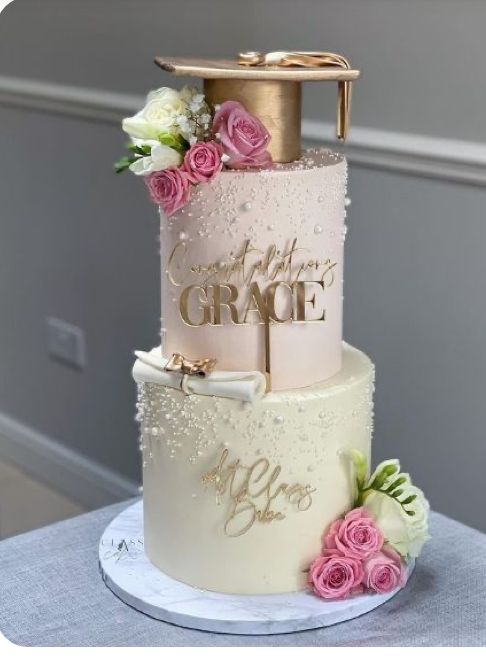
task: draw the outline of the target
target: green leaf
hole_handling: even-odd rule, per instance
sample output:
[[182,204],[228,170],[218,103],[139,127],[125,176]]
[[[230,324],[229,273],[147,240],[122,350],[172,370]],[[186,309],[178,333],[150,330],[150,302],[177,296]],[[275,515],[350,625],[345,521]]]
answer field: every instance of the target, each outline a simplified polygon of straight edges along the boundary
[[378,473],[373,481],[369,486],[371,488],[377,490],[381,489],[381,488],[391,476],[398,472],[399,469],[396,465],[390,464],[384,466],[382,470]]
[[180,137],[181,145],[183,150],[186,151],[190,148],[190,144],[187,140],[182,137]]
[[136,145],[132,144],[127,147],[129,151],[135,154],[142,156],[150,156],[151,154],[151,147],[152,146],[143,144],[141,145]]
[[160,133],[158,137],[159,142],[183,154],[189,148],[189,144],[182,136],[166,133]]
[[158,135],[158,139],[160,143],[172,148],[177,149],[181,147],[180,142],[176,136],[172,134],[166,133],[162,133]]
[[351,449],[347,451],[347,455],[352,462],[354,467],[356,479],[357,486],[359,491],[361,490],[366,480],[368,473],[368,465],[367,460],[364,454],[356,449]]
[[407,476],[403,475],[401,475],[385,490],[389,493],[390,493],[403,484],[407,482]]
[[402,501],[401,502],[402,505],[407,505],[411,503],[417,498],[417,494],[412,494]]
[[354,503],[354,507],[359,507],[363,505],[367,497],[371,492],[373,490],[367,489],[359,489],[358,487],[358,494],[356,498]]
[[390,495],[392,498],[397,499],[403,494],[403,490],[402,489],[398,489],[393,492],[391,492],[387,495]]
[[124,156],[114,163],[114,169],[116,173],[120,173],[128,169],[131,164],[136,161],[140,157],[132,157]]

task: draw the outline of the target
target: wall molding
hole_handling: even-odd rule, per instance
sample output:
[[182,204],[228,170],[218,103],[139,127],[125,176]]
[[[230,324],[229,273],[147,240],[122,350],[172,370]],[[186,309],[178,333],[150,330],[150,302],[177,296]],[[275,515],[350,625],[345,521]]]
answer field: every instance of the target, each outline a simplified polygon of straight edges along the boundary
[[[349,160],[363,167],[400,172],[421,177],[429,177],[477,185],[486,185],[486,144],[367,128],[356,126],[351,129],[350,137],[344,148]],[[5,106],[59,114],[76,118],[118,125],[121,118],[136,111],[143,102],[144,97],[33,80],[0,76],[0,106]],[[334,124],[309,120],[303,120],[303,136],[306,141],[318,142],[337,148],[337,143],[334,137]]]
[[121,118],[134,112],[143,104],[143,96],[131,95],[41,81],[0,76],[0,105],[19,108],[24,108],[76,117],[85,119],[113,124],[119,124]]
[[87,509],[94,509],[138,495],[138,485],[116,472],[68,448],[63,444],[12,418],[4,413],[0,413],[0,458],[13,463],[26,472],[77,502]]
[[486,185],[486,143],[478,143],[406,133],[388,131],[356,126],[351,128],[350,135],[344,146],[334,138],[335,124],[303,119],[302,136],[308,141],[321,142],[333,148],[344,150],[350,162],[369,168],[383,170],[396,171],[414,176],[447,180],[459,183],[479,185]]

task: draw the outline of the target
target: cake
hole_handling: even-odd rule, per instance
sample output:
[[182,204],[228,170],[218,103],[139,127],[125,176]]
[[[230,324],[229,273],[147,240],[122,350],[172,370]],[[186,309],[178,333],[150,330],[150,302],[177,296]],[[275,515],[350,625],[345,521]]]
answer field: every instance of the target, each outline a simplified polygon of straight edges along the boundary
[[132,373],[138,386],[138,414],[143,465],[144,548],[152,564],[172,578],[204,590],[245,595],[285,593],[308,589],[319,599],[351,598],[359,592],[389,592],[405,585],[407,561],[418,555],[427,536],[428,502],[396,460],[383,461],[373,473],[370,469],[374,379],[374,365],[364,353],[342,341],[343,251],[345,236],[347,164],[343,155],[324,149],[300,150],[300,84],[306,80],[338,82],[338,137],[345,138],[349,121],[351,83],[360,76],[343,57],[327,53],[282,52],[269,54],[243,53],[237,61],[155,59],[167,72],[204,78],[204,92],[186,86],[180,91],[165,87],[150,93],[143,109],[122,124],[131,139],[131,155],[117,163],[118,172],[128,168],[143,178],[160,212],[161,298],[161,346],[138,353]]

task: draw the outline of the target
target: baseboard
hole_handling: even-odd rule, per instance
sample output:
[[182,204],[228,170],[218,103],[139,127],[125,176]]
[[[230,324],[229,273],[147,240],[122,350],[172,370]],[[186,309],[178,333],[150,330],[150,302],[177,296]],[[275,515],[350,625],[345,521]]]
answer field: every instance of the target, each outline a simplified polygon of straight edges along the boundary
[[58,441],[52,439],[3,413],[0,413],[0,459],[12,462],[21,469],[88,509],[98,508],[137,495],[139,485],[114,471],[66,447]]

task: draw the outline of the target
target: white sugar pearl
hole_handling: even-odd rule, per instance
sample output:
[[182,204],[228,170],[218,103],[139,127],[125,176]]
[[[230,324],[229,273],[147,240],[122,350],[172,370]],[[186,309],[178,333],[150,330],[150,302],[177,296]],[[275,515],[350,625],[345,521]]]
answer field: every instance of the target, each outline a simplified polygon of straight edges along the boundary
[[246,211],[250,211],[252,207],[252,206],[251,202],[247,201],[242,206],[243,210]]
[[277,415],[276,417],[275,415],[274,422],[276,424],[283,424],[284,420],[284,416],[282,415]]
[[179,234],[179,238],[181,241],[185,241],[188,240],[189,237],[187,233],[183,231],[182,230]]
[[349,207],[351,204],[351,198],[347,196],[346,195],[344,202],[345,207]]
[[315,225],[314,229],[314,233],[317,234],[318,234],[322,233],[323,229],[321,225]]

